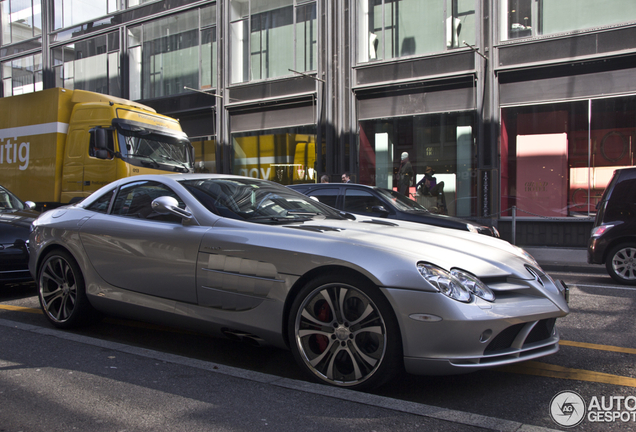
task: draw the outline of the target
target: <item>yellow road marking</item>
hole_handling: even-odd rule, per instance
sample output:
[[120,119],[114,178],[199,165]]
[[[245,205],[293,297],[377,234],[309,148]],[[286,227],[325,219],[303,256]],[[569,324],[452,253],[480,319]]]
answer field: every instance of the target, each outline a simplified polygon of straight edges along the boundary
[[42,310],[38,308],[32,308],[24,307],[9,305],[2,304],[1,306],[0,304],[0,309],[23,312],[31,313],[42,314]]
[[559,343],[560,345],[577,347],[591,349],[606,351],[632,354],[636,354],[636,349],[632,348],[628,348],[588,343],[561,340]]
[[520,364],[498,368],[500,371],[564,379],[593,382],[632,387],[636,387],[636,379],[634,378],[578,369],[567,368],[560,366],[533,361],[529,361]]

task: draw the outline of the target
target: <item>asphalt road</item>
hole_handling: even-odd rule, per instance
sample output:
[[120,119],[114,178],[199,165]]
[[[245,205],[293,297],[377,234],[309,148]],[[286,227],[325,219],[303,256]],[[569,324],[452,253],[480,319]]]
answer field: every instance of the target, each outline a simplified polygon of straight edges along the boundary
[[0,431],[113,430],[263,430],[266,426],[278,430],[449,430],[530,430],[534,427],[565,430],[550,417],[551,401],[563,391],[577,393],[589,409],[575,431],[636,430],[636,326],[636,288],[615,285],[608,276],[596,274],[551,273],[555,278],[564,279],[571,289],[571,314],[557,322],[563,343],[556,355],[510,367],[451,377],[403,376],[372,393],[323,392],[324,386],[307,385],[289,352],[271,348],[260,348],[233,341],[136,322],[111,319],[81,331],[65,332],[53,331],[39,311],[33,285],[5,288],[0,295]]

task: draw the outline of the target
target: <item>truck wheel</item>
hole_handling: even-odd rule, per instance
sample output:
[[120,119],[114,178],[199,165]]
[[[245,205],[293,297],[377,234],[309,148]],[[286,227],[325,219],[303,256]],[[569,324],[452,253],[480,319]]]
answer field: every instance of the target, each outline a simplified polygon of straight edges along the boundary
[[57,328],[70,328],[82,326],[98,320],[102,317],[90,304],[86,295],[84,278],[78,264],[68,252],[60,250],[55,250],[46,255],[38,271],[38,294],[41,306],[46,317]]
[[359,390],[370,389],[382,385],[403,368],[403,357],[401,339],[396,318],[388,301],[375,286],[346,275],[320,277],[307,284],[299,293],[292,306],[288,324],[288,334],[292,351],[296,360],[306,374],[316,381],[336,386]]
[[630,285],[636,285],[636,243],[627,243],[618,245],[611,249],[606,260],[606,268],[610,276],[619,283]]

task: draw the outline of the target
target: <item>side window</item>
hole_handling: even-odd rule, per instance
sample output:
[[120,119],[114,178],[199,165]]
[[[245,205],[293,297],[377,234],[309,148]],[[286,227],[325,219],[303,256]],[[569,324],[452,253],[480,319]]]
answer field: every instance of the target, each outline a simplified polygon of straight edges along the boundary
[[[91,129],[89,132],[89,157],[97,157],[97,152],[98,148],[97,148],[95,136],[96,134],[95,129]],[[113,131],[107,131],[107,136],[108,140],[107,143],[108,159],[112,159],[114,154],[114,150]]]
[[362,213],[371,214],[373,213],[372,208],[375,206],[384,206],[383,202],[368,191],[351,189],[345,191],[344,211],[355,213]]
[[172,214],[161,215],[152,210],[151,204],[154,199],[163,196],[170,196],[175,198],[179,203],[180,208],[185,209],[185,205],[176,193],[164,185],[160,183],[149,181],[141,181],[126,185],[120,189],[114,202],[112,209],[111,214],[116,215],[145,219],[164,222],[181,223],[181,218]]
[[89,206],[88,205],[87,210],[95,211],[96,212],[106,214],[108,213],[108,208],[114,194],[115,190],[111,190],[101,196],[98,200],[94,202]]
[[312,191],[306,195],[316,199],[320,202],[329,206],[336,208],[336,203],[339,192],[339,188],[327,188],[323,189],[320,189]]

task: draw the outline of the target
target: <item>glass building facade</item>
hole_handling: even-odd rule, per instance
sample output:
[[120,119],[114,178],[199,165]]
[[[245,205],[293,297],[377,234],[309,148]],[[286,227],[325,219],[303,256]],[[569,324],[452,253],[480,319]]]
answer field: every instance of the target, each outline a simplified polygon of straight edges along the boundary
[[[599,198],[615,168],[633,165],[636,130],[636,5],[632,0],[45,0],[0,0],[0,63],[3,98],[53,87],[88,90],[139,101],[179,120],[193,142],[197,171],[242,174],[287,184],[318,181],[325,174],[336,182],[345,171],[357,182],[397,190],[403,153],[407,153],[414,173],[406,194],[434,211],[497,225],[504,238],[509,238],[514,214],[519,242],[529,245],[584,246]],[[443,184],[444,205],[420,187],[427,171]]]

